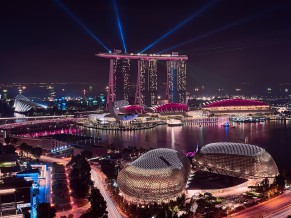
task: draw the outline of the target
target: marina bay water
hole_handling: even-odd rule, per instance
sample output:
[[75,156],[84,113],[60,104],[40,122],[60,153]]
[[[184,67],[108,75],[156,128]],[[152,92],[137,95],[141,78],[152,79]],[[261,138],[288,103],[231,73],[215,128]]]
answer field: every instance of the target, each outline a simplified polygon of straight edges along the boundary
[[280,171],[290,176],[291,174],[291,120],[273,120],[260,123],[233,123],[234,128],[214,125],[203,126],[189,125],[170,127],[166,125],[158,126],[152,129],[132,131],[110,131],[85,128],[81,128],[82,134],[89,136],[102,138],[102,142],[111,144],[112,143],[120,148],[124,148],[130,146],[142,147],[147,149],[154,148],[158,148],[162,147],[175,149],[181,152],[194,151],[198,143],[199,148],[209,143],[216,142],[234,142],[254,144],[263,148],[268,152],[269,152],[276,162]]

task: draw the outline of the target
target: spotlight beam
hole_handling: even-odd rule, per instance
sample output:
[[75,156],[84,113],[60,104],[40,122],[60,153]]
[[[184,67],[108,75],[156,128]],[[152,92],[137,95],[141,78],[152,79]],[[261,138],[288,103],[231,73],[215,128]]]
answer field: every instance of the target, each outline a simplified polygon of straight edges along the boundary
[[55,0],[55,2],[59,5],[61,9],[65,11],[75,22],[83,28],[84,31],[96,41],[104,48],[109,52],[110,52],[110,48],[109,50],[108,47],[106,47],[104,43],[102,43],[100,39],[88,28],[70,11],[67,7],[58,0]]
[[161,36],[155,41],[153,42],[145,48],[138,53],[143,53],[155,45],[159,42],[173,33],[179,29],[187,23],[194,18],[198,17],[199,16],[211,6],[218,1],[216,0],[214,0],[212,1],[196,12],[181,22],[173,28],[168,31],[168,32]]
[[291,42],[291,39],[289,38],[280,38],[276,39],[263,41],[259,41],[255,43],[250,43],[238,45],[229,46],[225,46],[202,49],[197,49],[195,55],[203,55],[219,53],[229,52],[241,50],[254,48],[261,47],[273,46],[273,45],[289,43]]
[[247,22],[264,15],[265,14],[279,8],[279,7],[275,8],[272,8],[264,11],[260,13],[254,14],[248,17],[238,20],[227,25],[214,30],[199,36],[186,41],[175,45],[168,48],[159,52],[158,53],[158,54],[163,53],[178,47],[194,42],[199,40],[217,33],[231,28],[242,24]]
[[127,53],[126,45],[123,32],[121,23],[118,11],[117,3],[116,0],[112,0],[113,2],[114,11],[116,16],[118,27],[120,35],[124,50],[125,53]]

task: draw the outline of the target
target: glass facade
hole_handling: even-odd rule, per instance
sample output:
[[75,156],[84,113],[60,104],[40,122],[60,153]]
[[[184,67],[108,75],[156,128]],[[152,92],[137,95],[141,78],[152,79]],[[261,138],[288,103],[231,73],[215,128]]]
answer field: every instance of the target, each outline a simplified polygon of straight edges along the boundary
[[167,202],[182,194],[185,188],[189,171],[190,171],[190,164],[187,158],[183,155],[174,150],[162,148],[152,150],[144,154],[123,169],[121,171],[118,176],[118,184],[120,191],[126,200],[136,203],[146,204],[155,202],[158,203]]
[[113,68],[114,81],[114,85],[115,101],[122,100],[128,100],[129,92],[129,78],[130,64],[130,60],[128,59],[114,59]]
[[255,184],[261,181],[265,178],[272,179],[279,174],[277,166],[275,162],[269,153],[262,148],[254,145],[239,143],[234,143],[223,142],[219,143],[212,143],[207,145],[203,147],[199,153],[193,158],[193,162],[197,169],[203,170],[215,173],[247,179],[253,184]]
[[169,69],[168,68],[169,88],[169,97],[171,102],[176,103],[186,103],[186,62],[182,60],[178,61],[169,61],[167,65]]
[[139,60],[140,64],[139,63],[140,71],[140,87],[142,102],[147,106],[152,106],[157,104],[157,60],[153,59],[151,60]]

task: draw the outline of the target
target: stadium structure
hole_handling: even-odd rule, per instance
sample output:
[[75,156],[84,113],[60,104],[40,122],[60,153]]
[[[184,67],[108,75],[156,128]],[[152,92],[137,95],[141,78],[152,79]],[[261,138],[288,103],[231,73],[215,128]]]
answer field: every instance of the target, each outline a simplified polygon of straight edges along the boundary
[[159,203],[168,202],[175,199],[182,194],[185,190],[187,179],[190,169],[190,164],[188,159],[182,154],[172,149],[162,148],[152,150],[144,154],[121,170],[118,176],[117,181],[120,192],[124,199],[132,203],[142,204]]
[[270,112],[270,106],[261,101],[255,100],[245,99],[241,99],[237,98],[235,99],[227,99],[206,103],[203,107],[203,109],[215,113],[235,113],[237,112],[242,113],[246,112],[247,113],[254,112],[263,113]]
[[277,166],[275,162],[269,153],[264,149],[255,145],[239,143],[223,142],[214,143],[208,144],[201,148],[200,152],[193,158],[193,162],[195,167],[200,170],[223,175],[240,178],[248,180],[247,185],[256,185],[264,179],[268,177],[271,183],[278,174],[278,170]]
[[20,94],[18,94],[15,98],[14,104],[15,112],[27,112],[32,109],[46,109],[46,106],[33,102],[26,97]]

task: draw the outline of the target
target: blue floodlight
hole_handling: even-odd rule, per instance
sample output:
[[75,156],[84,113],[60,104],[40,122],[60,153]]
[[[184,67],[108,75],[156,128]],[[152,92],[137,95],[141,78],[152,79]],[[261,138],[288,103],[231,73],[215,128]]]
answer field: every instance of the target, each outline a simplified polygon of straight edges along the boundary
[[89,30],[90,29],[86,27],[72,12],[63,4],[58,0],[55,0],[55,1],[69,16],[78,24],[95,40],[96,41],[104,48],[109,52],[111,51],[106,47],[104,43],[102,43],[98,37]]
[[236,26],[247,22],[263,15],[278,8],[278,7],[276,8],[271,8],[269,9],[256,14],[254,14],[248,17],[244,18],[241,19],[231,23],[219,28],[204,34],[193,38],[184,42],[177,44],[159,52],[159,54],[173,49],[184,45],[201,39],[209,36],[216,33],[229,29]]
[[114,11],[116,16],[118,26],[120,35],[122,42],[125,54],[126,52],[127,54],[127,51],[125,41],[123,32],[121,23],[118,11],[116,0],[112,0],[113,2]]
[[141,51],[138,53],[144,53],[145,51],[149,49],[155,45],[163,39],[170,35],[176,31],[187,23],[194,18],[198,17],[200,15],[216,2],[218,1],[216,0],[214,0],[210,2],[202,8],[187,18],[181,22],[176,26],[163,35],[155,41],[149,45]]

